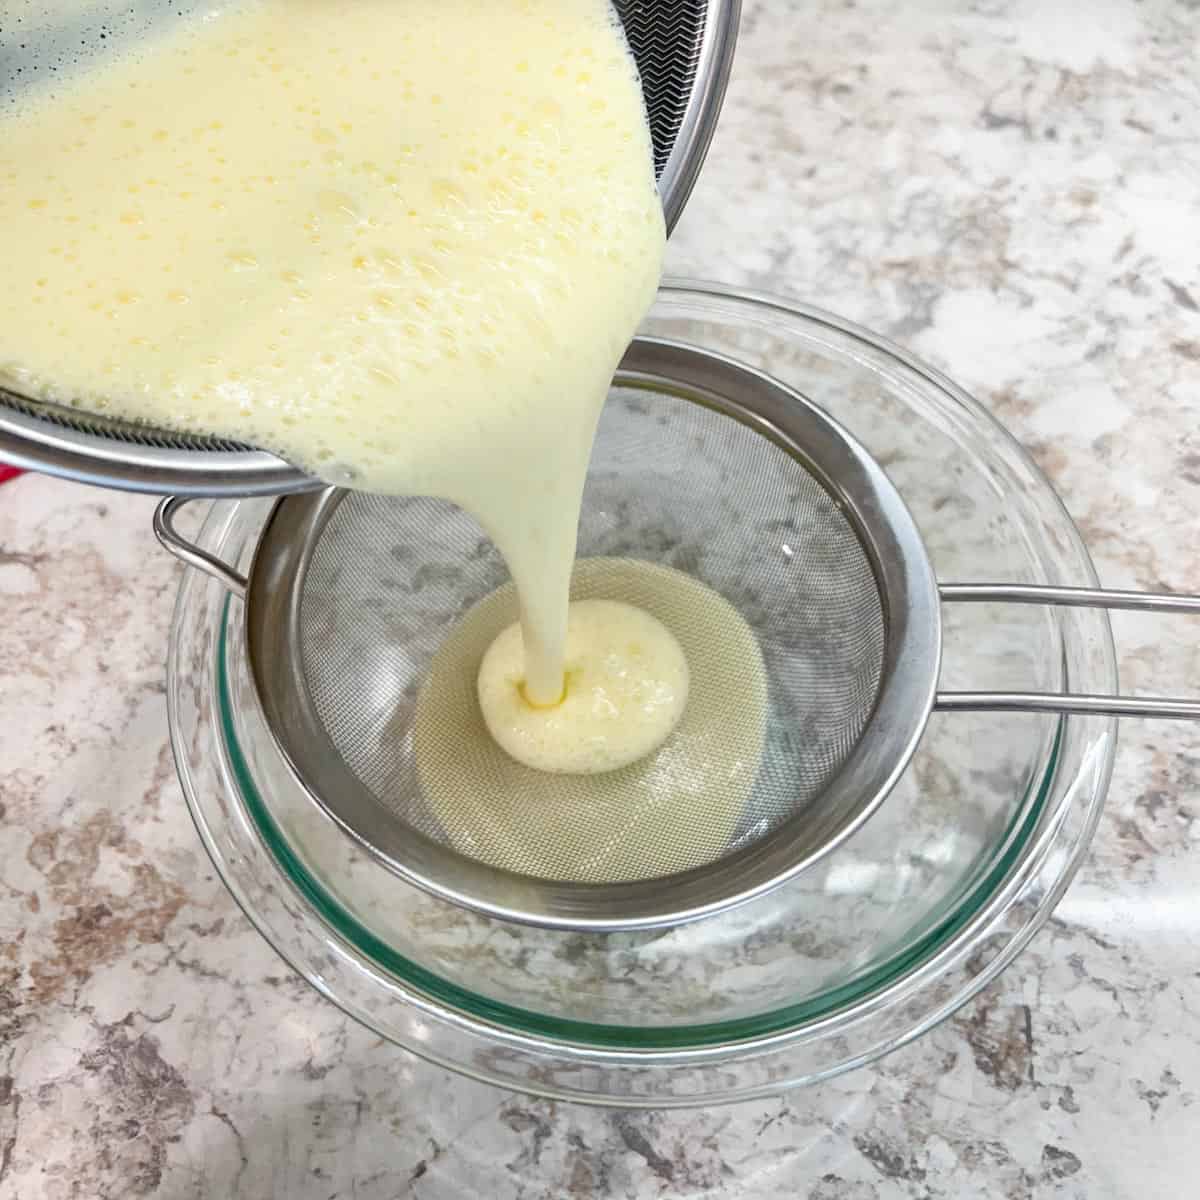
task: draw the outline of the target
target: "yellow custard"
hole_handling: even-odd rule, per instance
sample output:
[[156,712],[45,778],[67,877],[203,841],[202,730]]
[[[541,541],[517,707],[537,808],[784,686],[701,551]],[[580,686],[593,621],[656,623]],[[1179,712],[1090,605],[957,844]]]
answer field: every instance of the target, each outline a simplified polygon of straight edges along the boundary
[[665,241],[640,84],[607,0],[247,0],[147,42],[142,50],[0,111],[0,381],[51,400],[180,430],[220,434],[272,449],[329,481],[371,491],[442,496],[476,515],[508,562],[519,600],[519,628],[509,595],[485,600],[449,635],[418,701],[413,738],[425,798],[456,845],[492,862],[559,878],[632,878],[666,868],[684,838],[698,855],[716,854],[734,834],[763,749],[766,677],[753,633],[723,599],[691,579],[642,564],[580,564],[584,592],[569,616],[568,600],[582,490],[597,419],[616,364],[656,293]]
[[576,563],[572,588],[575,605],[614,600],[647,613],[671,632],[688,664],[688,697],[677,726],[658,750],[622,767],[594,773],[558,774],[524,765],[490,737],[475,692],[474,666],[512,620],[516,601],[509,585],[478,602],[453,628],[438,651],[417,700],[412,742],[424,805],[458,851],[504,870],[550,879],[613,883],[669,873],[715,859],[736,839],[763,757],[768,709],[767,672],[756,637],[742,616],[720,594],[680,571],[633,559],[587,558]]
[[0,295],[0,378],[27,392],[176,429],[220,433],[272,449],[329,480],[368,490],[447,497],[477,516],[504,555],[520,592],[528,695],[549,704],[561,694],[568,590],[584,476],[596,422],[615,366],[656,293],[665,235],[641,93],[629,49],[605,0],[254,0],[147,43],[140,54],[86,72],[0,116],[0,249],[6,276]]
[[500,634],[485,653],[478,673],[478,697],[485,724],[494,739],[514,760],[547,772],[588,774],[614,770],[646,756],[664,742],[678,724],[688,697],[689,673],[686,655],[668,628],[649,613],[621,601],[593,599],[574,601],[569,608],[563,695],[554,705],[539,707],[529,703],[524,694],[524,650],[520,626],[516,623]]

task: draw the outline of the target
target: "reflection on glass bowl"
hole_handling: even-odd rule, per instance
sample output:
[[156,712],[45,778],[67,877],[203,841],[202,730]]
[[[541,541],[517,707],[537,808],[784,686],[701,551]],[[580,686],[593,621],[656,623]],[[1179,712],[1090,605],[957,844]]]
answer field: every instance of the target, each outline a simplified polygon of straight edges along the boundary
[[[190,572],[181,587],[172,634],[169,693],[173,745],[191,809],[214,862],[236,898],[270,943],[326,996],[388,1039],[456,1070],[521,1090],[607,1103],[669,1105],[740,1099],[828,1077],[908,1041],[963,1003],[1012,958],[1048,914],[1076,866],[1098,814],[1111,765],[1113,724],[1104,719],[1010,714],[935,714],[909,770],[876,815],[829,858],[764,898],[687,926],[638,933],[570,934],[492,921],[405,885],[363,853],[305,798],[278,755],[257,710],[243,652],[239,605],[208,579]],[[768,371],[821,404],[856,435],[887,469],[920,525],[939,579],[1094,584],[1092,567],[1072,524],[1043,477],[1009,436],[957,388],[874,337],[817,311],[693,286],[664,288],[642,332],[701,345]],[[946,607],[944,686],[1105,692],[1114,686],[1115,669],[1106,616],[1089,610],[1003,609],[975,605]],[[216,504],[201,533],[201,544],[227,561],[248,565],[269,501]],[[586,517],[580,553],[590,553]]]

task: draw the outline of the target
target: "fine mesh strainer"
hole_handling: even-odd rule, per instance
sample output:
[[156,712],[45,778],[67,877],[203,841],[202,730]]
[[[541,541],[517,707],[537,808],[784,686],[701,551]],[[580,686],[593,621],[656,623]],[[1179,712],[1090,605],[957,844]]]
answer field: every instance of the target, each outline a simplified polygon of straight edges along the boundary
[[[179,557],[212,573],[243,599],[244,642],[265,721],[302,788],[351,835],[396,874],[434,893],[494,916],[560,928],[612,930],[680,923],[730,907],[776,886],[827,854],[869,817],[904,771],[934,707],[1200,717],[1200,702],[1052,694],[938,693],[942,600],[998,600],[1200,612],[1200,598],[1026,586],[938,585],[917,528],[894,486],[862,447],[818,406],[765,374],[695,346],[639,338],[622,363],[597,439],[584,506],[574,593],[655,603],[656,589],[631,596],[620,564],[641,561],[699,580],[727,599],[752,628],[765,668],[766,719],[753,778],[692,801],[700,768],[681,728],[654,757],[676,771],[665,810],[662,791],[643,787],[645,763],[613,774],[614,792],[593,802],[576,781],[538,774],[487,752],[487,735],[458,737],[442,726],[441,792],[431,796],[422,761],[418,698],[447,635],[488,607],[472,608],[506,580],[503,562],[472,520],[448,504],[425,499],[373,497],[330,489],[278,500],[264,528],[246,577],[191,545],[172,526],[179,498],[164,502],[155,520],[159,538]],[[705,628],[672,627],[694,664],[719,680],[745,662],[706,663],[706,647],[721,645]],[[478,644],[515,617],[515,601],[500,597]],[[464,706],[471,703],[477,658],[460,664]],[[747,716],[731,708],[724,717],[735,738]]]
[[[132,490],[216,497],[284,494],[317,488],[320,483],[276,456],[226,439],[188,435],[124,422],[33,399],[0,387],[0,458],[17,465],[84,482]],[[656,171],[668,229],[676,223],[703,163],[722,102],[736,39],[741,0],[614,0],[640,71],[654,146]],[[96,0],[89,4],[7,14],[0,5],[0,101],[60,71],[103,57],[180,16],[197,17],[207,8],[192,1],[143,0],[135,5]]]

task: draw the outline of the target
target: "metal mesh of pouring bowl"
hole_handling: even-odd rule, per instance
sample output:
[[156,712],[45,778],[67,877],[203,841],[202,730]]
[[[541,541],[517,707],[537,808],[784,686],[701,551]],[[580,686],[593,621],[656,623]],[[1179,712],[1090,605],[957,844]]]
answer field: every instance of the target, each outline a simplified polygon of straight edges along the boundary
[[[651,760],[611,774],[599,794],[591,777],[549,776],[509,761],[486,736],[474,697],[474,672],[490,638],[517,615],[512,596],[471,609],[507,579],[503,562],[471,518],[442,501],[329,492],[281,500],[262,535],[249,582],[246,616],[250,664],[268,724],[301,784],[349,833],[401,876],[446,897],[495,915],[560,927],[613,929],[671,923],[721,909],[771,887],[826,852],[869,814],[906,762],[930,707],[939,654],[935,588],[904,508],[885,514],[879,506],[900,503],[877,467],[818,409],[756,372],[687,347],[639,339],[630,353],[600,425],[585,498],[574,595],[631,600],[657,612],[683,644],[693,669],[693,692],[682,726]],[[757,649],[726,645],[714,610],[674,609],[655,583],[655,569],[694,578],[723,596],[750,626]],[[441,647],[467,614],[479,626],[454,668],[459,691],[422,733],[422,689]],[[765,705],[757,712],[724,707],[721,690],[759,649],[765,672]],[[712,787],[711,768],[730,747],[753,744],[762,735],[747,777],[728,787]],[[694,741],[686,723],[694,710],[711,741]]]
[[[90,483],[136,490],[200,496],[239,496],[281,494],[316,488],[317,481],[273,455],[229,440],[136,426],[66,406],[37,401],[0,386],[0,456],[12,463]],[[620,0],[615,4],[640,71],[654,144],[656,172],[669,228],[676,222],[701,167],[722,101],[736,37],[740,0]],[[107,46],[119,45],[177,17],[179,4],[149,3],[135,8],[101,2],[93,13],[64,10],[62,25],[32,28],[0,20],[0,103],[11,89],[32,85],[78,49],[108,35]],[[195,4],[186,4],[182,15],[190,16]]]

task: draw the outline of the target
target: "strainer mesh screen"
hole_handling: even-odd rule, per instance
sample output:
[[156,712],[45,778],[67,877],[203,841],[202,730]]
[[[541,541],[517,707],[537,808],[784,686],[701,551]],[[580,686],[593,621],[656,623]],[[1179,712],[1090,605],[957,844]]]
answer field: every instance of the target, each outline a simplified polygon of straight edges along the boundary
[[[668,623],[688,654],[694,683],[685,722],[653,760],[601,777],[547,776],[508,760],[485,735],[474,699],[474,671],[491,635],[516,617],[511,595],[464,614],[508,579],[503,560],[472,519],[449,504],[427,499],[347,495],[321,535],[304,581],[300,615],[301,665],[315,712],[344,763],[396,820],[489,865],[544,879],[599,882],[658,877],[709,862],[799,814],[826,787],[862,734],[875,704],[884,655],[885,627],[875,575],[853,527],[824,489],[793,456],[738,421],[683,399],[622,389],[611,397],[598,432],[580,530],[576,596],[608,596],[642,604]],[[719,609],[675,602],[659,584],[679,576],[630,567],[630,560],[680,572],[720,594],[753,630],[753,640],[723,637]],[[442,652],[434,669],[452,674],[437,705],[419,699],[438,652],[453,630],[455,650]],[[718,774],[736,760],[743,764],[724,783]],[[745,704],[758,686],[764,704]]]
[[614,6],[622,23],[640,74],[654,146],[656,173],[661,174],[672,151],[694,87],[705,31],[707,5],[704,0],[615,0]]

